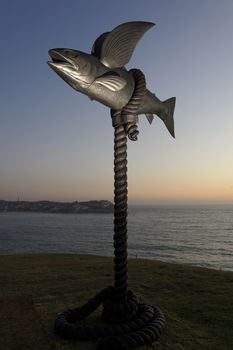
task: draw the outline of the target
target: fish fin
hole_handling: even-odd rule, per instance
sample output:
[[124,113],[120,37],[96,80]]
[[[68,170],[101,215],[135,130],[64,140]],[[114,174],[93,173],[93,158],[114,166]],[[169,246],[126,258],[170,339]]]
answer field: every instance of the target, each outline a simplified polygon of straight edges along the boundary
[[174,121],[173,117],[175,106],[176,100],[175,96],[164,101],[163,102],[166,108],[166,113],[164,118],[162,119],[171,135],[175,138],[174,125]]
[[102,33],[95,41],[92,47],[91,53],[92,55],[97,57],[100,58],[101,56],[101,51],[103,43],[106,37],[109,33],[110,32],[104,32],[106,33]]
[[130,22],[124,23],[118,26],[108,33],[104,33],[97,38],[93,46],[92,50],[92,54],[98,57],[103,64],[110,68],[118,68],[122,67],[129,62],[135,47],[145,32],[156,24],[149,22],[136,21],[134,22]]
[[120,90],[124,88],[126,84],[126,81],[122,78],[120,76],[107,74],[102,76],[101,76],[94,80],[94,84],[95,83],[99,84],[115,92]]
[[149,113],[147,113],[145,114],[147,119],[150,124],[151,124],[154,118],[153,114]]

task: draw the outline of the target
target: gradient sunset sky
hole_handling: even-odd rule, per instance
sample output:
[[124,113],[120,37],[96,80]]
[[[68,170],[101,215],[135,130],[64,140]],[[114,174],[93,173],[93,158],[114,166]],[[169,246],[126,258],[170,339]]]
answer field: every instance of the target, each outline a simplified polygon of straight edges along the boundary
[[97,36],[124,22],[137,20],[153,22],[157,24],[145,34],[137,46],[126,69],[141,68],[146,75],[147,87],[162,100],[176,95],[175,124],[176,140],[170,136],[161,120],[156,118],[150,126],[145,117],[140,117],[139,128],[140,134],[137,142],[128,142],[129,202],[149,204],[209,202],[233,203],[233,0],[119,0],[115,1],[51,0],[0,0],[0,31],[1,53],[0,76],[1,95],[0,122],[0,199],[17,200],[18,196],[25,200],[39,200],[43,199],[67,201],[95,199],[113,199],[113,130],[108,108],[73,90],[47,66],[48,50],[55,47],[65,47],[90,52],[93,43]]

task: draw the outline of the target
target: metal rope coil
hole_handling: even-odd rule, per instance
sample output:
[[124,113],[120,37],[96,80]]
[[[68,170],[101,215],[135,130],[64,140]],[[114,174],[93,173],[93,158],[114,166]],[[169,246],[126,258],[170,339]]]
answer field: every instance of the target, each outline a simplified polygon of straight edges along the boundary
[[129,72],[133,75],[135,82],[135,88],[132,96],[130,100],[125,107],[121,110],[111,110],[111,114],[113,121],[113,126],[120,124],[124,124],[125,131],[131,141],[136,141],[139,133],[137,126],[138,117],[137,112],[138,108],[142,103],[145,97],[146,93],[146,82],[145,77],[142,71],[138,69],[131,69]]

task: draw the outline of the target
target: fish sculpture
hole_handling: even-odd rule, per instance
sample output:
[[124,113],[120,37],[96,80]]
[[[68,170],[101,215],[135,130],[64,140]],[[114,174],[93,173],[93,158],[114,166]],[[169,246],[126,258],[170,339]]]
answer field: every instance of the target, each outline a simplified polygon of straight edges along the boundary
[[[138,42],[145,32],[155,25],[153,22],[134,21],[121,24],[109,32],[101,34],[95,41],[92,48],[91,54],[76,50],[64,48],[56,48],[49,50],[49,54],[52,60],[47,63],[58,75],[74,89],[88,96],[91,100],[95,100],[109,107],[114,110],[120,110],[128,103],[132,96],[135,88],[135,81],[132,73],[124,67],[129,61]],[[137,111],[137,115],[145,114],[149,122],[152,123],[155,114],[164,122],[171,135],[175,138],[173,115],[176,101],[175,97],[170,98],[162,102],[156,95],[147,89],[145,96]]]

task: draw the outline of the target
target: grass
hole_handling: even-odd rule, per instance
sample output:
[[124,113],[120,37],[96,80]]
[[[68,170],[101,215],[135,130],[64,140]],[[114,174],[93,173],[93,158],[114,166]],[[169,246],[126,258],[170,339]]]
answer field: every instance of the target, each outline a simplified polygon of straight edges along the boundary
[[[95,293],[112,283],[113,262],[111,258],[86,255],[52,254],[27,254],[23,255],[4,255],[0,257],[0,350],[72,350],[76,349],[85,350],[95,349],[95,344],[90,342],[85,343],[77,341],[65,341],[54,335],[53,325],[56,314],[68,308],[72,308],[82,304],[92,297]],[[233,350],[233,273],[146,260],[132,259],[129,263],[129,284],[131,289],[144,301],[160,307],[164,312],[167,322],[160,342],[153,345],[152,349],[167,350]],[[90,322],[99,322],[101,310],[99,310],[90,317]]]

